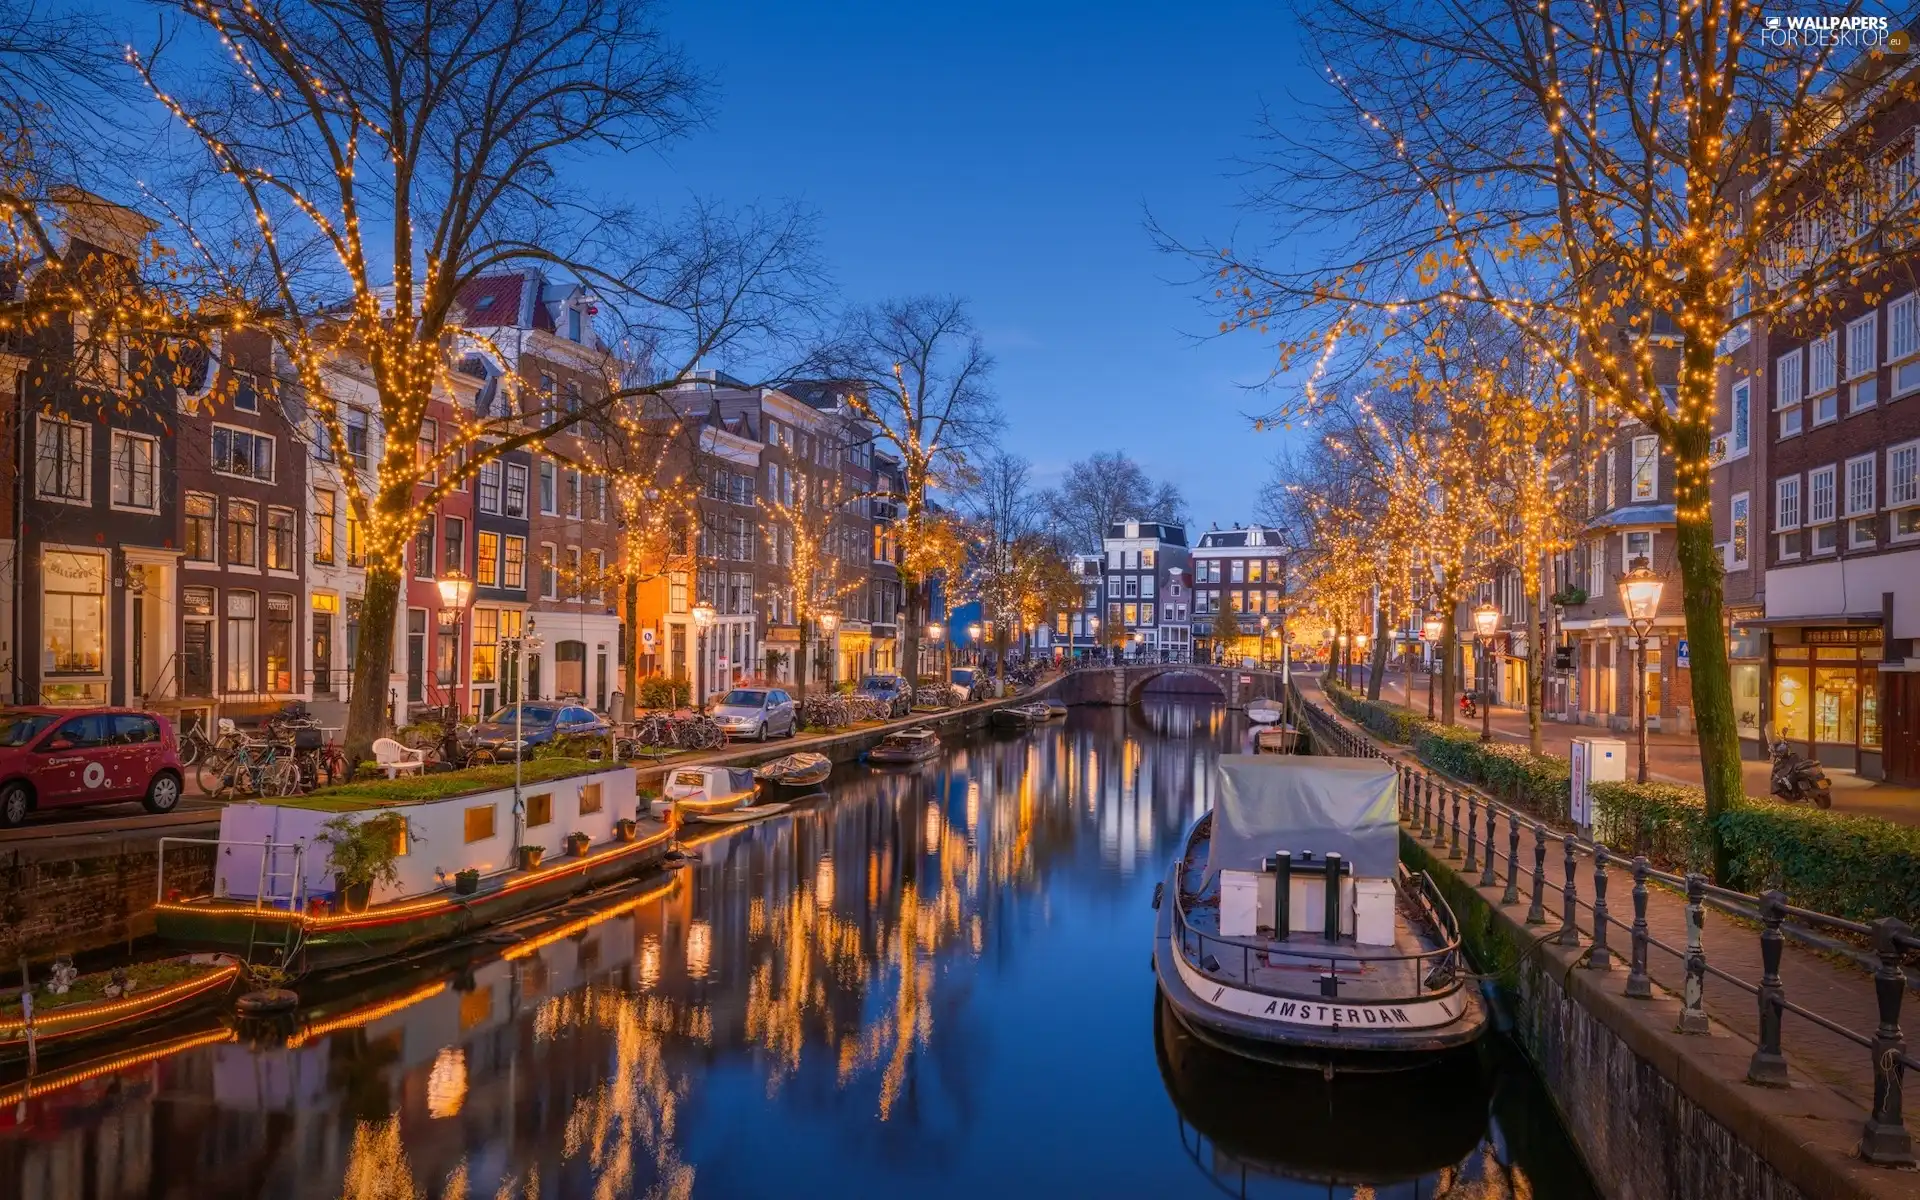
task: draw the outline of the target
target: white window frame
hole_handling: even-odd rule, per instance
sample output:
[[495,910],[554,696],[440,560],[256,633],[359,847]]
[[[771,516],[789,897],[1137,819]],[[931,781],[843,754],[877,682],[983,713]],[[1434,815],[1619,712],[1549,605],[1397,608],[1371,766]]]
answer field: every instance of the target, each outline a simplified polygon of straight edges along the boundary
[[[496,460],[481,465],[476,474],[476,506],[478,511],[490,514],[500,514],[504,498],[504,472],[502,463]],[[487,503],[488,489],[492,489],[492,504]]]
[[[1730,525],[1729,530],[1729,555],[1730,569],[1735,570],[1747,569],[1751,562],[1752,532],[1750,492],[1735,493],[1730,499],[1729,506]],[[1740,532],[1744,524],[1746,531],[1744,553],[1741,553],[1742,543]]]
[[1891,369],[1889,399],[1920,392],[1920,290],[1895,299],[1888,306],[1887,363]]
[[[115,510],[152,514],[158,512],[160,491],[160,441],[153,436],[122,429],[111,429],[109,436],[109,507]],[[148,484],[150,501],[144,505],[130,501],[122,502],[115,498],[120,478],[121,450],[137,442],[145,445],[149,458]],[[129,492],[131,493],[131,472],[129,472]]]
[[[59,416],[43,414],[37,417],[35,446],[36,464],[34,473],[36,498],[44,501],[90,508],[92,502],[91,489],[92,442],[91,427],[86,423]],[[80,449],[79,476],[80,494],[76,496],[60,485],[61,480],[55,480],[55,490],[49,490],[45,485],[47,474],[41,459],[40,444],[41,432],[50,426],[62,429],[61,439],[71,438],[77,432]]]
[[1838,365],[1839,340],[1837,331],[1830,331],[1823,336],[1808,342],[1808,378],[1806,393],[1808,397],[1817,397],[1836,390],[1839,382]]
[[[1638,436],[1633,439],[1631,449],[1632,458],[1631,497],[1634,501],[1657,501],[1659,494],[1659,444],[1657,436]],[[1642,490],[1643,474],[1646,487]]]
[[1844,515],[1850,518],[1871,515],[1878,511],[1877,454],[1870,453],[1848,458],[1845,463],[1845,504]]
[[1878,369],[1878,314],[1876,309],[1847,324],[1846,380],[1854,380],[1873,373]]
[[541,599],[550,600],[558,599],[557,579],[560,566],[557,544],[542,542],[539,548],[543,553],[536,561],[535,568],[539,573],[539,595]]
[[1774,406],[1776,411],[1782,411],[1798,406],[1805,398],[1805,379],[1803,367],[1803,350],[1796,350],[1777,357],[1775,379],[1776,401]]
[[[1644,556],[1651,567],[1653,561],[1656,545],[1655,533],[1651,530],[1628,530],[1621,533],[1622,561],[1629,569],[1634,559]],[[1633,548],[1633,539],[1643,536],[1646,540],[1646,549],[1637,553]]]
[[[1733,386],[1730,398],[1730,433],[1731,457],[1745,456],[1751,449],[1751,380],[1743,378],[1737,381]],[[1742,400],[1745,404],[1744,414],[1741,408]]]
[[[277,439],[273,436],[248,427],[215,423],[209,436],[210,469],[214,474],[269,484],[276,482],[278,467]],[[265,477],[253,472],[253,468],[258,452],[248,455],[249,469],[247,473],[236,472],[223,468],[219,456],[212,453],[213,442],[223,430],[231,436],[237,434],[251,439],[256,443],[264,441],[269,447],[268,463],[269,469]]]
[[1776,478],[1774,482],[1775,497],[1772,529],[1776,532],[1787,532],[1800,529],[1802,525],[1803,486],[1801,476],[1797,475]]
[[[1816,526],[1830,523],[1837,519],[1839,503],[1839,478],[1836,464],[1827,464],[1807,471],[1806,510],[1805,525]],[[1824,505],[1822,501],[1822,485],[1824,481]]]
[[[528,468],[525,464],[513,463],[504,463],[503,488],[501,495],[501,514],[516,519],[526,519],[528,512],[531,479]],[[514,479],[517,472],[519,483],[520,511],[516,513],[510,508],[509,501],[514,489]]]
[[1920,505],[1920,438],[1887,447],[1887,491],[1886,508],[1896,508]]

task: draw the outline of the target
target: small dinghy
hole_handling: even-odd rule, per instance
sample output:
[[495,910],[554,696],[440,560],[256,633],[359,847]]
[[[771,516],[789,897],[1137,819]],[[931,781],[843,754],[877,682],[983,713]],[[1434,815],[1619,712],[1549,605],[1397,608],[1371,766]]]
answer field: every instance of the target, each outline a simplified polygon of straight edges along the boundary
[[774,759],[754,769],[754,775],[763,785],[799,792],[812,792],[825,782],[832,769],[832,762],[825,755],[808,752],[799,752]]
[[655,802],[654,814],[663,817],[669,812],[676,814],[681,822],[736,823],[784,810],[786,806],[761,805],[756,803],[760,790],[752,769],[721,766],[700,766],[675,769],[669,774],[662,800]]
[[989,723],[996,728],[1014,730],[1023,730],[1031,727],[1037,721],[1029,705],[1014,705],[993,710],[989,718]]
[[1487,1024],[1487,1011],[1468,970],[1455,917],[1431,880],[1399,864],[1398,781],[1393,764],[1379,759],[1230,754],[1219,759],[1216,806],[1194,824],[1155,901],[1159,912],[1153,964],[1165,1004],[1194,1037],[1226,1052],[1269,1063],[1364,1071],[1406,1068],[1479,1039]]
[[1246,712],[1249,720],[1257,724],[1268,725],[1278,723],[1283,717],[1283,710],[1277,702],[1267,699],[1257,699],[1247,705]]
[[941,746],[939,738],[932,730],[924,727],[916,727],[887,735],[881,743],[866,753],[867,762],[874,764],[912,764],[926,761],[940,754]]
[[1258,753],[1265,754],[1291,755],[1297,752],[1300,737],[1298,729],[1290,724],[1278,724],[1261,727],[1256,734],[1256,749]]
[[1064,719],[1068,714],[1068,707],[1060,699],[1049,697],[1043,703],[1047,711],[1047,719]]

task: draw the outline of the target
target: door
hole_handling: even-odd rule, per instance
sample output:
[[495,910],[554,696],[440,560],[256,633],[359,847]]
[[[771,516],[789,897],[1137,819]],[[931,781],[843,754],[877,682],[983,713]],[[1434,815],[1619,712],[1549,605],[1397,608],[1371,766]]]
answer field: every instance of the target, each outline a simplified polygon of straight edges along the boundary
[[407,683],[407,697],[410,702],[421,702],[424,698],[425,659],[426,651],[426,611],[419,609],[408,609]]
[[213,664],[212,650],[213,640],[213,621],[203,619],[188,619],[184,627],[181,674],[183,695],[197,697],[208,697],[212,695]]
[[312,615],[312,656],[314,677],[313,688],[318,693],[331,693],[332,626],[331,613],[315,611]]
[[1880,685],[1882,694],[1881,743],[1884,748],[1883,773],[1887,783],[1908,786],[1920,784],[1920,672],[1881,672]]
[[146,609],[144,595],[132,594],[130,605],[130,664],[129,703],[140,704],[146,694],[145,671]]
[[69,718],[47,735],[36,749],[33,783],[42,807],[105,801],[120,798],[111,769],[110,715],[92,714]]

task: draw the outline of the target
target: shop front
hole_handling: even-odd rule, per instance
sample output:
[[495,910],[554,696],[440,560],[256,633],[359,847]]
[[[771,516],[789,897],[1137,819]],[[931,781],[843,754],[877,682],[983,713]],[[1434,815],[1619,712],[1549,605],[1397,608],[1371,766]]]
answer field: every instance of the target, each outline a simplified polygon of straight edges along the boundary
[[1765,732],[1769,725],[1768,670],[1769,631],[1763,625],[1748,624],[1763,617],[1760,609],[1729,609],[1730,632],[1728,644],[1734,710],[1742,758],[1764,761],[1771,755]]
[[[1855,771],[1865,778],[1882,779],[1881,665],[1884,631],[1876,624],[1779,625],[1771,630],[1769,699],[1773,733],[1801,754],[1811,755],[1828,767]],[[1736,712],[1742,694],[1736,669]],[[1765,729],[1763,714],[1756,721]]]

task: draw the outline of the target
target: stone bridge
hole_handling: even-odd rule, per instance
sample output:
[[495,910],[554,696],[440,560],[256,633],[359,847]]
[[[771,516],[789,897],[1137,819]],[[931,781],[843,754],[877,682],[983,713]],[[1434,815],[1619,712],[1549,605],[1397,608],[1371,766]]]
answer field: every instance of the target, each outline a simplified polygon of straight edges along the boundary
[[1057,684],[1054,694],[1068,705],[1130,705],[1139,701],[1144,690],[1156,680],[1201,680],[1222,697],[1230,709],[1243,709],[1250,701],[1263,698],[1279,701],[1282,697],[1282,677],[1279,672],[1184,663],[1146,663],[1134,665],[1082,668],[1071,672]]

